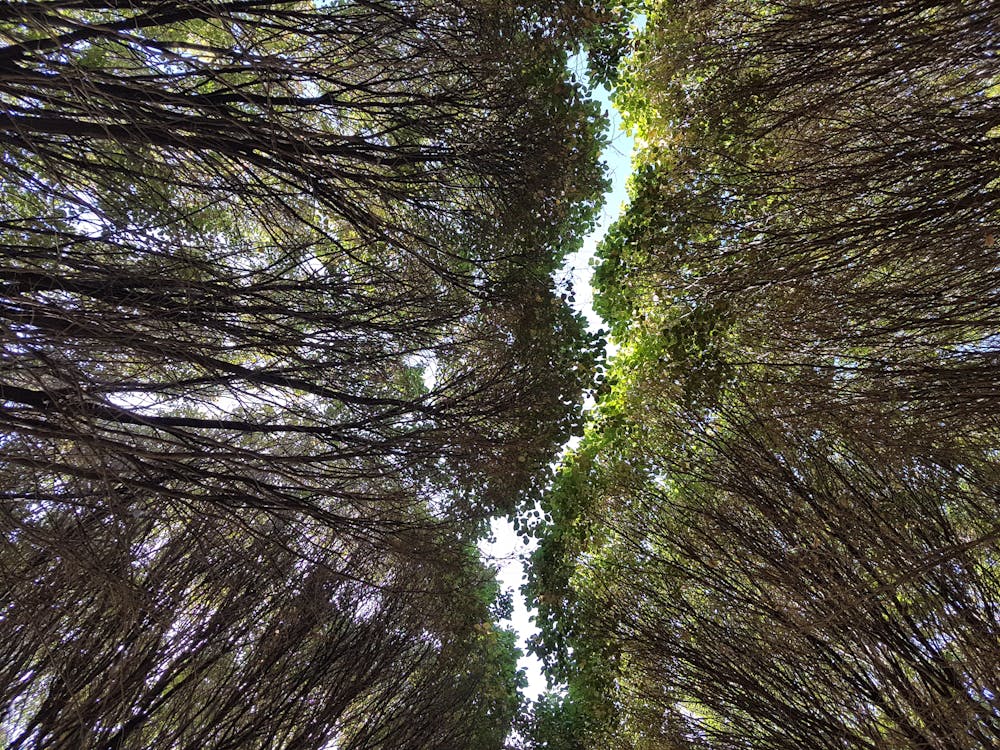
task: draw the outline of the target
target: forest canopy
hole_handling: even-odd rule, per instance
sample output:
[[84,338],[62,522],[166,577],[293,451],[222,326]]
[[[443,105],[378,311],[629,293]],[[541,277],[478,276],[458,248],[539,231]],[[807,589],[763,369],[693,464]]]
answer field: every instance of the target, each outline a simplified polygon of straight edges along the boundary
[[[3,748],[451,750],[992,750],[1000,744],[1000,470],[1000,193],[1000,32],[993,0],[533,0],[516,4],[479,0],[232,0],[27,0],[0,6],[0,705]],[[607,184],[600,161],[606,122],[590,84],[606,84],[637,144],[627,206],[597,249],[595,302],[618,353],[604,363],[601,336],[590,334],[558,269],[593,227]],[[502,626],[511,606],[476,545],[500,516],[538,540],[524,590],[537,612],[530,650],[543,661],[552,690],[529,705],[515,632]],[[567,65],[585,52],[589,82]]]

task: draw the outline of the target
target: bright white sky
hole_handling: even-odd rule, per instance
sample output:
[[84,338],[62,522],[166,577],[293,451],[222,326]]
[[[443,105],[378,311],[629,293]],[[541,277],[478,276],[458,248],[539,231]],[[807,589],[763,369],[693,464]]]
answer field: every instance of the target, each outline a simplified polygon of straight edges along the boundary
[[[622,130],[620,117],[611,105],[608,92],[602,87],[598,87],[594,94],[609,115],[611,123],[610,142],[603,155],[609,169],[612,187],[606,195],[606,202],[595,230],[587,237],[581,250],[567,257],[561,273],[571,277],[575,294],[575,307],[587,320],[590,331],[608,328],[593,310],[593,292],[590,284],[593,273],[591,262],[597,246],[620,211],[626,199],[626,182],[629,174],[633,147],[633,139]],[[536,546],[534,538],[526,545],[514,532],[512,524],[508,521],[501,519],[492,522],[494,544],[480,543],[480,549],[484,558],[499,567],[498,576],[502,589],[513,590],[514,610],[510,625],[518,632],[522,651],[526,650],[526,639],[537,630],[530,619],[533,612],[528,610],[519,589],[523,581],[527,557]],[[527,697],[533,700],[546,688],[539,659],[525,655],[519,663],[528,677]],[[581,77],[585,68],[582,59],[577,58],[571,61],[571,65]],[[574,439],[568,447],[572,447],[579,439]]]

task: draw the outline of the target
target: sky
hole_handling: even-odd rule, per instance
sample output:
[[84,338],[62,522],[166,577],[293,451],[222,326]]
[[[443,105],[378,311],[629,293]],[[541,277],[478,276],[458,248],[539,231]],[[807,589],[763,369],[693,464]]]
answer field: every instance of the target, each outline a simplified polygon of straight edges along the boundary
[[[594,231],[587,237],[581,250],[567,257],[558,277],[571,277],[575,295],[574,307],[585,317],[592,332],[608,327],[593,310],[593,291],[590,284],[593,273],[591,262],[597,246],[620,211],[627,197],[626,186],[634,143],[632,138],[622,130],[620,117],[611,104],[608,91],[602,87],[596,87],[594,95],[610,118],[610,142],[603,153],[612,187],[606,194],[605,204]],[[536,631],[530,619],[531,615],[519,590],[524,579],[526,559],[537,545],[537,540],[531,539],[527,545],[514,532],[512,524],[505,519],[495,519],[492,524],[493,543],[483,541],[479,547],[485,559],[498,567],[498,579],[503,590],[513,590],[514,613],[508,625],[519,634],[519,645],[525,654],[518,663],[528,678],[527,697],[533,700],[547,688],[539,660],[526,654],[526,639]],[[585,68],[581,58],[573,58],[570,66],[582,77]],[[579,439],[575,438],[566,446],[571,450]],[[609,346],[609,353],[613,353],[614,346]],[[583,407],[592,406],[592,400]]]

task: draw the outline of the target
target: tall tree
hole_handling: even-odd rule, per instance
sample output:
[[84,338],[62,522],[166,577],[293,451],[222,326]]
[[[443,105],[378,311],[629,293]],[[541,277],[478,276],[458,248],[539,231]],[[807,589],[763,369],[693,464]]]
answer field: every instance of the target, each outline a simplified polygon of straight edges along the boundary
[[463,552],[485,520],[540,486],[551,450],[569,434],[590,363],[584,326],[557,296],[550,274],[589,222],[600,196],[598,111],[568,79],[565,50],[588,23],[574,7],[553,3],[503,7],[481,2],[31,2],[0,9],[0,189],[7,212],[0,222],[0,431],[3,622],[0,639],[5,738],[12,747],[499,747],[510,721],[517,682],[510,639],[488,629],[488,604],[475,594],[487,573]]
[[990,3],[824,1],[748,2],[649,3],[646,32],[620,76],[619,101],[645,144],[632,179],[632,203],[602,249],[599,303],[621,345],[591,433],[550,497],[531,589],[541,603],[539,651],[561,666],[591,720],[582,734],[584,746],[695,748],[985,748],[997,745],[996,552],[996,226],[996,28]]

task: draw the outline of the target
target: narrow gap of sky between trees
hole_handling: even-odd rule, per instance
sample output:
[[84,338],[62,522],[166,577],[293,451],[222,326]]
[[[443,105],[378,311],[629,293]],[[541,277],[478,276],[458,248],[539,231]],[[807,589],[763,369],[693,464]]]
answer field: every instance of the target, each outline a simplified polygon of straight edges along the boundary
[[[592,263],[597,247],[620,212],[627,199],[627,180],[630,173],[634,142],[630,134],[623,129],[621,117],[611,102],[611,92],[599,85],[594,87],[593,95],[609,118],[608,134],[609,142],[601,156],[607,167],[610,184],[599,219],[594,229],[586,238],[580,250],[568,256],[559,272],[559,278],[570,282],[573,293],[572,306],[586,319],[590,332],[608,328],[593,308]],[[538,630],[532,621],[534,610],[530,610],[520,589],[525,573],[526,561],[537,545],[537,539],[517,536],[511,520],[498,517],[491,522],[491,538],[480,543],[481,555],[498,569],[497,576],[502,590],[512,592],[513,610],[511,620],[499,623],[502,627],[512,627],[517,633],[522,654],[518,666],[524,670],[528,684],[524,695],[534,701],[544,691],[546,684],[540,660],[527,652],[527,639]],[[579,78],[587,77],[585,55],[579,54],[570,59],[569,65]],[[613,356],[616,350],[615,342],[607,340],[606,356]],[[579,437],[572,437],[565,449],[570,451],[579,443]],[[594,405],[591,397],[582,407],[587,410]],[[433,378],[433,363],[426,370]]]

